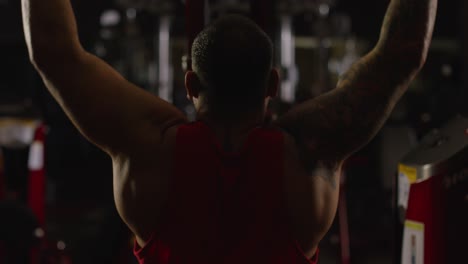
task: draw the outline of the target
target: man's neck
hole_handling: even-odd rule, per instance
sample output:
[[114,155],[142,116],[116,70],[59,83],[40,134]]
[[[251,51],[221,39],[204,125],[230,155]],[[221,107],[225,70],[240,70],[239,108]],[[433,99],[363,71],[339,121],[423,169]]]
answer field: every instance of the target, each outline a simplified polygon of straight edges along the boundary
[[225,151],[235,151],[239,149],[251,131],[255,128],[264,125],[265,114],[260,112],[250,114],[243,118],[239,118],[235,120],[231,120],[227,119],[223,120],[219,120],[211,118],[209,114],[205,113],[199,113],[196,119],[203,122],[209,126],[214,132],[218,140],[221,144]]

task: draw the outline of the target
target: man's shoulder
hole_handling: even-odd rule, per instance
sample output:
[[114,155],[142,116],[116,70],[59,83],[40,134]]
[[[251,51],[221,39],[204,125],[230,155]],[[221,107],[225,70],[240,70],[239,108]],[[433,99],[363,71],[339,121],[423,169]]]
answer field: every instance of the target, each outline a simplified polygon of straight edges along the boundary
[[181,127],[186,126],[192,124],[192,122],[186,121],[179,121],[169,126],[162,131],[162,140],[161,145],[162,149],[166,150],[174,148],[178,131]]

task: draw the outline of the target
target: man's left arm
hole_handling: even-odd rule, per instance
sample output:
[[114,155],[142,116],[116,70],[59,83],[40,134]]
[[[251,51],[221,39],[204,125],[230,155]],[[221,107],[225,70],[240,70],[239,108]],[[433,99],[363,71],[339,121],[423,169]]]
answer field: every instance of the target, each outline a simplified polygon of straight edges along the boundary
[[69,0],[22,0],[23,23],[25,35],[31,61],[39,72],[48,89],[83,135],[95,144],[112,156],[125,155],[143,151],[146,147],[150,148],[158,145],[162,139],[165,130],[173,124],[185,121],[185,116],[172,105],[130,83],[111,67],[100,59],[84,50],[79,41],[76,23],[71,4]]

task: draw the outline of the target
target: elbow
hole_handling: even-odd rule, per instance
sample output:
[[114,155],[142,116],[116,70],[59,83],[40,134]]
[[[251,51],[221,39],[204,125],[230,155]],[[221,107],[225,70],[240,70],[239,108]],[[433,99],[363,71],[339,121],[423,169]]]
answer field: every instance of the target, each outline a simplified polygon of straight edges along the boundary
[[40,49],[38,49],[34,47],[29,49],[29,59],[31,63],[36,69],[40,71],[47,66],[47,60],[48,57],[45,52]]
[[430,42],[429,40],[427,41],[423,41],[423,42],[416,45],[415,48],[408,52],[409,53],[410,53],[408,57],[411,61],[410,64],[414,69],[415,71],[419,71],[423,68],[425,64],[427,59],[430,46]]
[[429,45],[425,43],[416,43],[394,55],[393,58],[397,60],[397,65],[401,65],[402,69],[406,69],[413,72],[418,72],[422,69],[426,62],[429,48]]
[[410,51],[405,54],[409,55],[406,57],[410,60],[408,65],[412,66],[415,71],[418,71],[422,69],[426,62],[429,50],[430,45],[430,41],[425,41],[423,42],[418,44]]
[[58,60],[59,56],[57,54],[58,51],[53,51],[53,49],[45,45],[31,45],[29,48],[29,59],[31,63],[39,72],[43,72],[54,65],[59,63]]
[[412,72],[417,73],[422,69],[426,62],[431,42],[430,39],[425,39],[423,40],[413,40],[397,41],[395,40],[391,42],[381,43],[377,47],[377,52],[385,58],[386,63],[390,63],[390,65],[397,65],[400,70],[407,72]]
[[29,60],[33,65],[37,69],[42,67],[51,55],[54,48],[52,45],[53,41],[49,39],[35,35],[30,35],[26,37],[29,56]]
[[59,67],[63,67],[68,64],[72,61],[77,59],[79,55],[79,49],[77,49],[72,46],[68,46],[62,45],[58,46],[54,45],[50,42],[43,43],[36,43],[33,45],[29,45],[29,59],[32,64],[38,71],[42,72],[46,72],[52,69]]

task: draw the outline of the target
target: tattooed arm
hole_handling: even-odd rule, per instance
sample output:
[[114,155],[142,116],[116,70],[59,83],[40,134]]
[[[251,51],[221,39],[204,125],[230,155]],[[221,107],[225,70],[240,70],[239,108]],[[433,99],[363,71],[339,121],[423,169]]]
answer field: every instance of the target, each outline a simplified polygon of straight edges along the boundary
[[342,164],[347,157],[369,142],[383,125],[397,102],[425,62],[431,38],[436,14],[437,0],[392,0],[388,8],[381,31],[380,39],[374,49],[353,65],[347,73],[340,80],[336,89],[304,103],[294,108],[279,119],[277,125],[290,133],[286,137],[285,174],[285,186],[292,229],[297,240],[308,257],[312,257],[319,243],[332,225],[338,203],[339,191],[338,186]]
[[375,48],[353,65],[350,69],[340,80],[336,89],[296,107],[278,120],[278,125],[291,133],[302,148],[301,152],[305,159],[306,164],[317,162],[324,164],[331,169],[337,169],[342,162],[351,154],[369,142],[383,125],[399,99],[407,89],[409,84],[422,67],[425,62],[432,35],[437,6],[437,0],[392,0],[388,8],[381,31],[380,38]]

